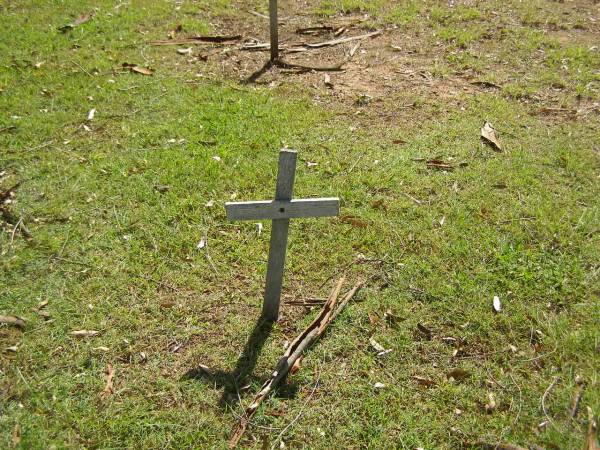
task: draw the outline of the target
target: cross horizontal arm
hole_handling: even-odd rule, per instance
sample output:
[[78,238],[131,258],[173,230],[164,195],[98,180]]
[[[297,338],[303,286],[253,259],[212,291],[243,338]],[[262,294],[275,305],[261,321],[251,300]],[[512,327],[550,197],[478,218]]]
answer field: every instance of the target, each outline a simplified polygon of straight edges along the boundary
[[228,220],[253,220],[276,219],[284,219],[310,217],[314,217],[335,216],[339,215],[339,198],[319,198],[317,199],[294,199],[290,201],[273,200],[269,201],[226,202],[225,205]]

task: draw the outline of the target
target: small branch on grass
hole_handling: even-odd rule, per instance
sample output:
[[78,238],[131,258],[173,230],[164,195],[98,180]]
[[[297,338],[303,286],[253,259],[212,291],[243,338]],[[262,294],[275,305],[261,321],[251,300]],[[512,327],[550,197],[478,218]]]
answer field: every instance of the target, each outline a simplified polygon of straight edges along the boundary
[[282,60],[283,59],[278,59],[273,63],[277,66],[281,68],[294,69],[298,69],[304,71],[315,71],[319,72],[319,71],[323,72],[334,71],[343,71],[343,62],[338,64],[334,66],[310,66],[292,63],[287,62]]
[[545,405],[545,403],[546,399],[550,392],[554,387],[560,379],[558,376],[555,376],[553,380],[544,393],[541,399],[541,404],[542,410],[549,423],[552,419],[549,417],[547,409]]
[[570,414],[570,418],[574,420],[578,413],[583,393],[586,383],[581,379],[576,379],[576,387],[573,396],[571,404]]
[[71,64],[72,63],[76,66],[88,76],[93,78],[93,75],[88,71],[80,64],[77,62],[73,60],[71,60]]
[[351,41],[365,39],[370,37],[374,37],[383,33],[383,30],[379,30],[365,34],[356,36],[352,36],[338,39],[316,43],[308,43],[304,44],[305,47],[312,48],[319,48],[332,46]]
[[313,321],[290,345],[280,360],[271,376],[263,385],[261,389],[256,395],[252,403],[247,408],[233,432],[229,442],[229,448],[232,449],[236,447],[261,403],[267,398],[280,381],[282,381],[298,359],[300,358],[304,350],[310,347],[324,332],[327,327],[339,314],[350,300],[362,286],[364,282],[360,281],[349,291],[339,304],[337,300],[342,286],[345,279],[342,277],[336,284],[326,302],[321,312]]
[[208,43],[223,43],[240,40],[243,37],[240,35],[233,35],[229,36],[219,35],[214,36],[194,36],[186,38],[175,40],[163,40],[151,41],[147,43],[150,45],[154,45],[158,46],[171,45],[195,44]]

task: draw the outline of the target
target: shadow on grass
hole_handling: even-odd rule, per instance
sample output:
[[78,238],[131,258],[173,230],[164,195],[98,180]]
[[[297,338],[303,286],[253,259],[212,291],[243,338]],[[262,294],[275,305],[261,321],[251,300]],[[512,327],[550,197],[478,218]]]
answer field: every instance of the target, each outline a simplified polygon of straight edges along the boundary
[[256,82],[260,77],[273,67],[273,63],[271,61],[267,61],[262,67],[253,73],[242,82],[242,84],[248,84]]
[[[257,380],[257,377],[252,376],[252,372],[257,362],[258,357],[265,343],[273,328],[273,322],[262,318],[257,323],[247,341],[243,351],[232,372],[217,371],[213,371],[205,367],[200,367],[189,370],[182,378],[182,380],[203,380],[223,389],[223,393],[219,403],[223,407],[237,403],[240,397],[240,388],[252,380]],[[295,396],[297,388],[294,382],[293,384],[281,385],[278,390],[278,396],[288,398]]]

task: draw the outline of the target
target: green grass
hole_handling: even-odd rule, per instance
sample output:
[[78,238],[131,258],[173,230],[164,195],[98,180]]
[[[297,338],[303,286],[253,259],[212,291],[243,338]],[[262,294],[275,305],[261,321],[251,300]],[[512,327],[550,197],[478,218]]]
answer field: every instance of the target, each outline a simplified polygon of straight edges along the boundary
[[[14,217],[22,218],[34,238],[27,242],[13,224],[4,223],[0,241],[0,314],[17,314],[29,319],[24,331],[0,326],[0,345],[20,348],[0,355],[0,447],[10,447],[15,426],[21,427],[21,448],[225,448],[229,430],[283,353],[283,348],[315,314],[284,305],[283,320],[274,326],[248,375],[238,382],[251,385],[224,405],[224,387],[216,380],[185,376],[202,364],[217,372],[232,373],[259,316],[270,225],[259,236],[253,223],[228,223],[223,208],[224,201],[269,198],[273,193],[278,148],[288,146],[300,151],[295,196],[340,196],[343,215],[352,215],[369,225],[363,229],[336,219],[295,220],[291,228],[284,293],[295,298],[326,295],[334,278],[345,272],[351,281],[364,276],[369,284],[308,355],[289,386],[262,406],[244,441],[249,448],[280,446],[275,437],[300,413],[297,423],[282,437],[288,448],[457,448],[477,441],[560,448],[581,448],[587,426],[585,407],[600,411],[598,376],[600,352],[599,132],[597,115],[563,120],[537,115],[527,100],[558,81],[567,106],[580,91],[592,102],[598,98],[598,54],[582,44],[560,45],[540,31],[534,6],[569,7],[551,2],[504,2],[496,19],[508,27],[514,17],[530,17],[493,41],[472,32],[492,29],[484,9],[442,7],[431,2],[314,2],[321,14],[367,11],[378,20],[401,24],[425,42],[436,42],[444,29],[444,57],[429,61],[441,78],[469,68],[508,81],[500,92],[460,93],[457,106],[437,97],[425,98],[406,120],[382,123],[377,110],[394,111],[395,99],[351,110],[315,106],[308,90],[284,85],[274,89],[222,80],[199,62],[185,66],[171,48],[146,46],[182,23],[187,33],[212,32],[219,17],[236,20],[240,4],[228,2],[122,4],[69,2],[15,2],[1,6],[0,56],[0,191],[22,180],[9,207]],[[505,151],[498,154],[479,142],[479,130],[486,119],[498,128]],[[568,411],[577,375],[587,382],[578,419],[569,420]],[[115,366],[115,394],[101,400],[106,364]],[[56,28],[91,10],[94,19],[63,35]],[[457,165],[451,173],[429,170],[421,159],[439,158]],[[153,77],[122,71],[124,61],[155,69]],[[377,358],[369,347],[369,336],[393,351],[385,359]],[[78,340],[69,334],[82,328],[101,331],[98,337]],[[560,378],[544,401],[551,423],[541,409],[541,398],[555,377]],[[198,243],[206,235],[215,272]],[[465,380],[447,379],[450,369],[466,369]],[[480,61],[488,49],[506,65]],[[41,301],[47,301],[48,321],[34,310]],[[419,387],[415,375],[434,380],[433,388]],[[491,392],[498,406],[490,415],[484,410]],[[493,296],[501,297],[503,312],[492,312]],[[388,309],[398,318],[394,325],[383,319]],[[98,110],[93,121],[85,121],[91,108]],[[419,331],[419,323],[431,331],[430,338]],[[565,25],[558,10],[555,23]],[[569,69],[555,74],[565,61]],[[375,392],[376,381],[387,386]],[[412,10],[396,12],[406,3]]]

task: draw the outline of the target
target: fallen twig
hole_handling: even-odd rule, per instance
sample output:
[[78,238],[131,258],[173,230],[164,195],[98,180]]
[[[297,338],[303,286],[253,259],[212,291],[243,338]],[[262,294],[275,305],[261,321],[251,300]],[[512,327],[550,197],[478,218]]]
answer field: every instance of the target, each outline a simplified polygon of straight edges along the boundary
[[326,25],[317,25],[319,26],[314,26],[302,28],[298,28],[295,32],[298,34],[302,34],[315,35],[321,33],[325,33],[334,32],[335,30],[336,29],[332,26]]
[[344,280],[343,276],[334,287],[321,312],[311,323],[290,345],[278,363],[270,378],[264,383],[261,389],[255,396],[253,401],[243,414],[238,424],[234,429],[229,442],[229,448],[232,449],[236,447],[248,426],[251,419],[264,399],[269,395],[279,382],[283,380],[289,371],[300,357],[303,351],[309,347],[322,335],[327,327],[343,309],[350,300],[363,285],[362,281],[358,282],[346,295],[338,305],[337,300]]
[[150,45],[160,46],[169,45],[199,44],[204,43],[222,43],[226,42],[237,41],[243,37],[240,35],[233,35],[229,36],[225,35],[216,35],[214,36],[193,36],[185,38],[174,40],[173,39],[167,40],[163,40],[151,41],[147,43]]
[[542,410],[549,423],[552,419],[549,417],[546,406],[545,405],[545,401],[550,392],[554,387],[556,385],[560,378],[556,375],[553,380],[544,393],[541,399],[541,404]]
[[572,398],[570,414],[571,419],[575,419],[578,413],[583,393],[586,383],[581,379],[576,379],[576,386],[575,391]]
[[324,72],[333,71],[343,71],[343,62],[338,64],[334,66],[309,66],[292,63],[287,62],[280,59],[274,63],[279,67],[284,68],[295,69],[299,69],[305,71],[320,71]]
[[304,44],[305,47],[312,48],[319,48],[337,45],[339,44],[356,40],[364,39],[382,34],[383,30],[379,30],[361,35],[342,38],[322,42],[314,43],[308,43]]

